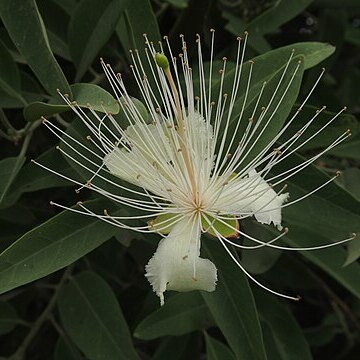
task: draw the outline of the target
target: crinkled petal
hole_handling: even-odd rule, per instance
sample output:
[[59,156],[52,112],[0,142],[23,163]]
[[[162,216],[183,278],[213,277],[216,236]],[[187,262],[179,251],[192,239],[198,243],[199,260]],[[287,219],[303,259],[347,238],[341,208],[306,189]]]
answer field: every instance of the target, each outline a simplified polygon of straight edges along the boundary
[[108,169],[112,174],[117,176],[123,180],[127,181],[131,183],[136,183],[136,179],[139,173],[139,170],[136,164],[140,163],[135,154],[126,150],[125,148],[115,148],[112,152],[105,156],[103,161]]
[[278,195],[274,190],[255,170],[251,170],[248,175],[248,178],[239,179],[239,178],[229,182],[229,183],[219,197],[216,203],[216,209],[224,213],[233,214],[245,215],[249,213],[253,213],[257,221],[264,224],[269,224],[273,223],[280,231],[282,228],[281,223],[282,219],[281,214],[281,206],[287,199],[289,195],[288,193]]
[[146,276],[151,284],[154,291],[160,298],[161,305],[164,305],[164,292],[167,290],[174,290],[184,292],[194,290],[214,291],[217,279],[217,270],[214,264],[210,260],[206,259],[200,258],[200,240],[201,230],[198,221],[186,217],[178,222],[172,229],[168,236],[161,240],[155,253],[146,266]]

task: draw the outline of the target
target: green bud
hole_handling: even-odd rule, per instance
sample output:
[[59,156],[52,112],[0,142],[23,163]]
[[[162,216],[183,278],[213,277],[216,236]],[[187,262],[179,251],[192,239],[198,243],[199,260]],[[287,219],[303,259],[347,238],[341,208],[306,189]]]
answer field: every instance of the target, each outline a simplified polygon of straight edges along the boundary
[[158,66],[165,70],[169,67],[169,63],[168,59],[165,55],[160,53],[156,53],[155,58],[155,60]]

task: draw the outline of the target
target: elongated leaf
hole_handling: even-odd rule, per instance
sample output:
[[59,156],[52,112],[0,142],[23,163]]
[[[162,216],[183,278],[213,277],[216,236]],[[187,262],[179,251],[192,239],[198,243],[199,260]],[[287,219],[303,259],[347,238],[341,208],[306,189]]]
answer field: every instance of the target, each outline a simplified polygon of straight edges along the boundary
[[[79,83],[70,86],[73,94],[73,98],[80,107],[87,108],[90,106],[95,110],[104,113],[108,113],[117,114],[119,111],[119,105],[113,96],[105,90],[98,86],[93,84]],[[36,102],[29,104],[24,110],[24,117],[29,121],[33,121],[42,117],[52,116],[53,115],[71,110],[70,106],[66,105],[64,101],[59,96],[50,103]]]
[[192,359],[196,359],[200,358],[200,348],[199,344],[200,342],[199,336],[196,332],[191,334],[183,335],[184,336],[169,337],[165,338],[161,343],[152,358],[152,360],[177,360]]
[[13,157],[4,159],[0,161],[0,208],[7,206],[6,199],[9,189],[17,174],[20,170],[25,161],[25,156],[19,156],[17,157]]
[[[354,262],[359,258],[360,258],[360,241],[351,241],[347,249],[348,252],[347,257],[344,263],[344,266],[346,266]],[[360,232],[358,233],[357,234],[357,239],[359,239],[360,237]]]
[[[307,143],[302,146],[300,150],[305,151],[311,149],[323,148],[327,146],[338,137],[349,129],[353,135],[357,135],[360,130],[360,125],[357,120],[353,115],[344,113],[338,116],[333,123],[322,131],[313,139],[309,139],[311,135],[318,131],[328,123],[332,118],[336,116],[336,113],[330,112],[325,110],[321,112],[303,134],[301,138],[303,142],[309,140]],[[302,110],[293,123],[292,123],[280,141],[283,142],[298,131],[310,121],[315,115],[318,108],[309,105],[302,107]]]
[[[229,32],[237,36],[244,33],[247,29],[247,25],[239,16],[235,15],[231,12],[225,10],[222,15],[228,22],[225,27]],[[251,33],[248,42],[249,46],[257,53],[265,53],[271,50],[271,46],[269,42],[265,38],[262,34]]]
[[203,297],[216,322],[238,359],[245,360],[266,359],[262,334],[255,302],[246,277],[243,272],[239,269],[220,244],[213,240],[206,239],[203,243],[206,256],[217,265],[218,273],[218,282],[216,290],[212,293],[202,292]]
[[335,155],[340,157],[344,157],[352,159],[360,160],[360,135],[357,135],[352,138],[348,141],[345,142],[334,148],[329,151],[329,154]]
[[21,86],[20,75],[19,70],[14,60],[5,45],[0,41],[0,88],[9,96],[13,99],[19,101],[22,106],[26,105],[27,103],[20,93],[21,91]]
[[301,329],[293,317],[283,304],[277,301],[274,296],[266,293],[260,289],[257,289],[254,293],[256,302],[262,321],[266,322],[271,330],[273,337],[275,341],[275,345],[281,357],[279,360],[311,360],[312,358],[309,346],[305,339]]
[[[259,119],[260,111],[259,106],[254,116],[254,110],[260,91],[266,81],[266,85],[260,103],[267,107],[266,113],[253,139],[259,138],[255,144],[250,143],[244,153],[250,152],[242,161],[244,166],[266,145],[271,141],[281,128],[290,113],[298,95],[302,77],[303,70],[313,66],[333,52],[334,48],[326,44],[312,43],[298,43],[269,52],[253,59],[254,64],[244,63],[242,71],[242,79],[230,121],[230,126],[227,135],[229,142],[235,132],[234,144],[238,144],[247,127],[249,118]],[[231,67],[225,74],[224,87],[223,92],[232,94],[235,67]],[[212,86],[212,94],[219,94],[220,82],[215,80]],[[250,75],[250,66],[253,66],[249,91],[246,88],[248,79]],[[290,58],[293,50],[295,56],[286,68],[286,64]],[[243,120],[237,130],[236,125],[240,116]],[[229,153],[234,153],[236,148],[232,148]]]
[[[144,49],[146,48],[145,43],[144,34],[147,34],[149,41],[156,43],[161,40],[161,36],[154,12],[153,11],[149,0],[131,0],[126,8],[126,9],[119,21],[116,28],[116,33],[125,51],[125,54],[130,62],[132,62],[129,50],[133,50],[138,49],[140,58],[142,62],[145,73],[149,75],[151,71]],[[148,76],[149,85],[157,96],[157,88],[152,76]]]
[[73,15],[72,15],[69,27],[69,46],[71,55],[78,67],[76,81],[82,78],[88,68],[100,50],[106,43],[114,31],[119,18],[126,4],[126,0],[104,0],[100,1],[94,0],[82,0],[77,6]]
[[71,60],[67,43],[67,34],[69,23],[70,17],[65,10],[61,8],[60,4],[56,4],[56,2],[45,0],[37,0],[37,4],[38,6],[46,27],[49,39],[50,46],[53,52],[57,55],[67,60]]
[[[360,209],[359,202],[349,193],[333,182],[309,197],[284,209],[283,213],[285,225],[289,227],[289,233],[283,238],[287,243],[295,247],[317,246],[348,238],[354,232],[360,232]],[[346,267],[342,267],[346,257],[346,252],[341,246],[313,251],[303,251],[303,255],[328,273],[356,296],[360,297],[360,284],[358,280],[360,276],[360,264],[353,263]],[[290,199],[294,200],[305,195],[330,178],[312,165],[302,171],[302,176],[295,176],[287,181]],[[279,165],[278,172],[300,163],[303,159],[294,155],[291,160],[286,160]]]
[[[149,0],[132,0],[128,5],[122,19],[119,23],[116,29],[116,32],[126,51],[137,49],[141,50],[145,48],[145,43],[144,34],[147,34],[150,41],[156,42],[161,40],[161,36],[157,22]],[[147,62],[145,55],[142,50],[139,55]],[[142,26],[138,26],[138,24],[142,24]]]
[[123,360],[139,359],[133,346],[128,328],[120,307],[114,293],[110,287],[100,276],[93,272],[83,272],[73,278],[62,290],[59,296],[59,305],[60,315],[65,328],[70,337],[86,356],[90,360],[104,359]]
[[[0,293],[2,293],[45,276],[70,264],[100,245],[114,235],[117,229],[116,227],[90,217],[68,211],[64,211],[41,225],[28,232],[8,248],[0,254]],[[105,201],[96,200],[85,204],[90,209],[101,214],[106,207],[109,211],[114,208],[114,214],[124,213],[124,210],[115,209],[112,204]]]
[[62,91],[71,95],[71,91],[64,75],[53,55],[50,48],[45,28],[36,4],[34,0],[5,0],[0,2],[0,14],[3,22],[17,48],[46,90],[51,94],[56,94],[57,87]]
[[205,334],[206,348],[206,352],[207,360],[221,360],[226,359],[231,360],[235,360],[235,356],[234,355],[228,347],[221,342],[213,338],[206,333]]
[[[18,173],[9,189],[9,193],[6,202],[7,205],[14,204],[23,193],[36,191],[53,187],[68,186],[72,185],[70,182],[50,172],[47,172],[32,162],[23,167]],[[76,178],[77,174],[64,159],[56,149],[53,148],[43,154],[36,160],[41,164],[59,172],[60,173],[71,178]]]
[[63,338],[59,338],[56,345],[53,359],[56,360],[82,360],[83,358],[80,354],[75,345],[69,343],[69,341],[65,342]]
[[358,200],[360,201],[360,189],[359,185],[360,181],[360,169],[355,167],[350,167],[341,172],[341,176],[339,177],[338,182],[339,183]]
[[211,316],[210,316],[206,305],[198,292],[191,292],[178,294],[166,301],[165,305],[145,318],[135,329],[134,335],[139,338],[148,340],[167,335],[182,335],[192,331],[205,329],[211,322]]
[[[305,251],[301,252],[304,257],[308,259],[321,268],[356,296],[360,299],[360,285],[358,280],[360,276],[360,264],[354,262],[347,266],[343,267],[347,254],[343,248],[340,247],[332,248],[315,251]],[[285,238],[284,239],[288,245],[295,247],[311,246],[329,243],[329,239],[320,236],[304,228],[292,226],[291,235]]]
[[250,35],[253,33],[262,35],[270,32],[277,29],[280,26],[290,20],[303,11],[314,1],[312,0],[299,0],[294,2],[285,0],[277,0],[274,5],[257,17],[247,25],[246,29],[249,31]]

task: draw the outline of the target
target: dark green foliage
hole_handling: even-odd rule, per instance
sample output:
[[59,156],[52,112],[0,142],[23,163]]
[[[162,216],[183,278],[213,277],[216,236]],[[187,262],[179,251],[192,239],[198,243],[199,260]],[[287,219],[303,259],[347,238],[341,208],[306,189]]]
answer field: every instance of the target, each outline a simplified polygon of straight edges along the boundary
[[[357,118],[360,113],[360,2],[356,0],[259,0],[249,1],[211,0],[0,0],[0,241],[0,359],[17,360],[115,360],[119,359],[300,360],[320,359],[343,360],[358,359],[360,346],[360,126]],[[280,244],[296,247],[322,245],[358,233],[358,238],[347,245],[309,252],[288,252],[266,248],[234,253],[253,277],[275,290],[302,297],[301,301],[293,302],[275,297],[251,282],[215,240],[205,237],[202,242],[202,255],[212,260],[218,268],[218,284],[215,292],[169,293],[162,308],[144,276],[144,266],[156,248],[158,235],[147,236],[114,227],[96,218],[75,213],[81,201],[97,213],[107,212],[122,217],[130,212],[87,190],[78,194],[67,180],[36,166],[31,159],[82,183],[88,174],[83,168],[66,160],[56,148],[60,141],[42,126],[42,115],[83,143],[87,139],[83,127],[59,95],[58,90],[85,110],[90,106],[102,116],[110,112],[122,126],[124,122],[122,111],[102,71],[100,56],[122,75],[130,95],[142,99],[131,73],[131,49],[138,49],[140,58],[145,61],[144,32],[155,44],[168,34],[176,56],[181,48],[179,33],[185,34],[190,58],[196,59],[195,35],[199,32],[204,45],[204,62],[210,58],[210,28],[216,28],[214,53],[217,66],[224,55],[229,59],[223,88],[231,92],[237,37],[249,32],[246,60],[254,59],[254,70],[247,106],[242,107],[250,62],[244,63],[244,76],[233,113],[248,118],[264,81],[268,83],[268,98],[274,92],[285,63],[294,48],[294,67],[301,63],[291,88],[282,100],[278,94],[274,101],[275,117],[245,161],[255,157],[260,147],[274,137],[306,97],[324,66],[328,69],[308,102],[289,129],[289,134],[299,131],[323,104],[329,106],[309,127],[313,134],[344,106],[349,107],[327,129],[280,165],[277,170],[287,169],[322,150],[348,128],[353,136],[321,157],[311,166],[287,182],[292,200],[306,194],[340,171],[343,175],[315,194],[283,211],[284,224],[290,229]],[[248,233],[265,241],[273,237],[272,228],[247,220],[239,225]],[[51,200],[73,208],[62,212],[48,204]],[[142,102],[136,99],[137,110],[151,121]],[[193,63],[194,83],[199,84],[197,64]],[[213,78],[212,93],[218,93],[220,82]],[[66,148],[64,134],[60,149]],[[287,141],[287,133],[279,140]],[[144,72],[152,71],[147,64]]]

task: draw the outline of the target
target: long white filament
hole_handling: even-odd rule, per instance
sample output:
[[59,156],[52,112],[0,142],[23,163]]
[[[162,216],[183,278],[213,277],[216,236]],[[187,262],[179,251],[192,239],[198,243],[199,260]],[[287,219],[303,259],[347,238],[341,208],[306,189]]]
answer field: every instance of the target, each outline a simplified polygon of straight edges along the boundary
[[[327,151],[336,146],[350,136],[349,131],[341,134],[319,153],[289,168],[273,172],[283,162],[322,132],[346,110],[342,109],[317,130],[302,140],[325,107],[319,109],[300,130],[279,144],[283,134],[287,131],[307,102],[323,74],[323,70],[308,94],[282,129],[250,159],[252,153],[274,120],[301,69],[301,65],[293,50],[282,67],[277,69],[278,81],[271,87],[271,81],[257,84],[257,93],[251,93],[253,76],[256,71],[256,63],[250,61],[244,68],[247,33],[243,39],[239,38],[236,59],[233,69],[229,70],[228,60],[224,56],[218,77],[214,57],[214,30],[211,30],[210,51],[210,60],[208,64],[204,62],[201,38],[198,34],[196,40],[197,47],[199,84],[195,86],[184,36],[180,36],[182,51],[178,57],[174,56],[168,38],[164,37],[166,50],[170,55],[170,68],[166,73],[154,60],[156,53],[155,45],[145,37],[147,68],[137,50],[130,53],[133,63],[130,68],[152,122],[143,117],[134,100],[129,96],[120,74],[115,74],[111,67],[101,59],[101,65],[113,91],[128,125],[127,129],[122,129],[112,114],[99,115],[90,105],[88,111],[64,95],[60,95],[82,122],[88,133],[81,139],[43,118],[43,123],[62,143],[58,150],[70,161],[89,175],[85,183],[57,172],[36,161],[37,165],[77,185],[77,193],[85,188],[92,190],[117,204],[140,211],[138,215],[115,215],[104,209],[103,214],[97,214],[80,201],[77,208],[70,208],[56,202],[51,203],[57,207],[96,218],[118,227],[145,233],[157,232],[162,236],[187,216],[191,217],[191,234],[197,225],[203,232],[210,231],[215,234],[227,253],[242,271],[259,286],[276,295],[295,300],[299,298],[282,294],[270,289],[254,279],[229,249],[228,245],[243,249],[255,249],[267,247],[283,250],[317,250],[345,243],[353,239],[354,235],[336,242],[318,246],[291,248],[275,243],[289,233],[287,228],[269,241],[262,241],[229,224],[229,220],[240,221],[245,218],[275,212],[280,213],[282,209],[305,199],[333,181],[339,174],[328,179],[309,192],[286,203],[276,201],[281,197],[285,198],[286,183],[277,191],[272,190],[309,166]],[[240,236],[252,241],[255,245],[243,245],[224,237],[215,224],[221,224]],[[240,188],[242,208],[233,210],[227,203]],[[225,84],[229,79],[228,70],[232,75],[232,84],[229,94],[224,92]],[[166,215],[152,227],[151,222],[139,226],[139,221],[145,221]],[[193,261],[193,274],[195,279],[196,269],[194,256]],[[255,209],[250,207],[257,202],[263,203]],[[246,111],[251,114],[250,119],[244,119]],[[267,96],[267,104],[260,105]],[[202,218],[209,226],[202,226]],[[160,43],[160,51],[165,51]]]

